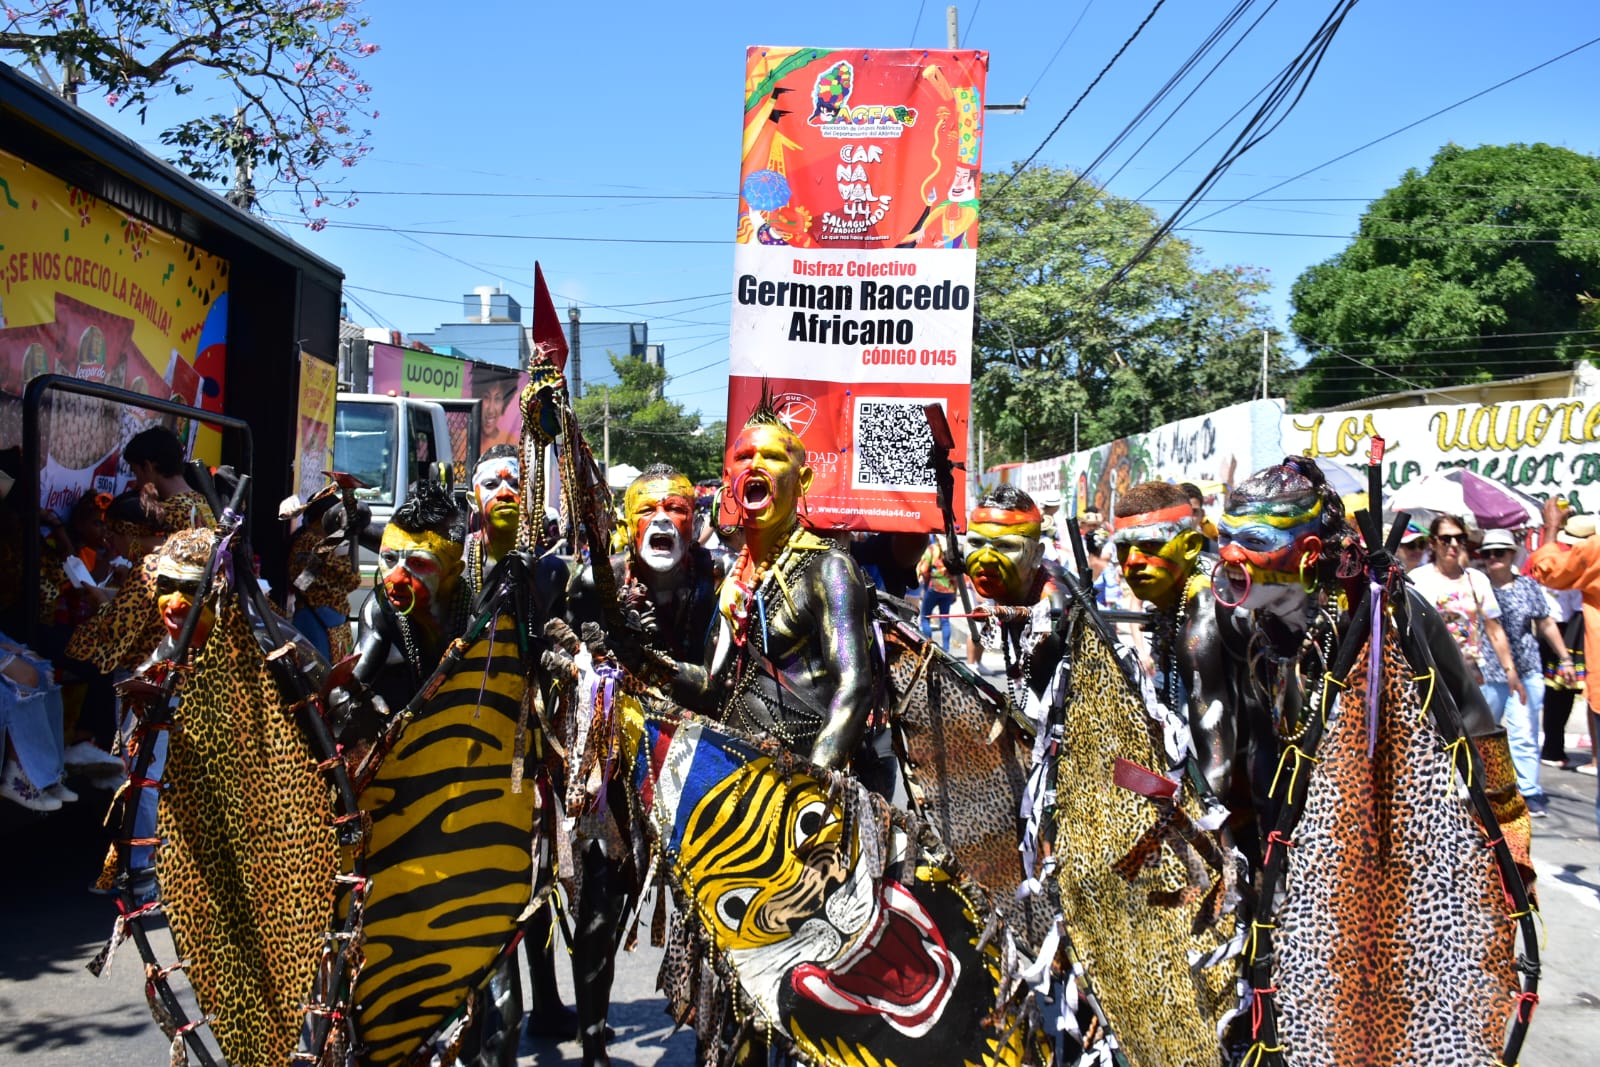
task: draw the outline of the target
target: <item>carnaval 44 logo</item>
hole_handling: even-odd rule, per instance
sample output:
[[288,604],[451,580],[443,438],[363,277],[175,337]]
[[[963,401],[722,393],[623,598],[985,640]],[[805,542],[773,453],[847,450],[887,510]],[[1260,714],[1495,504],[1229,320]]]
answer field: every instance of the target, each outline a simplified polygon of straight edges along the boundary
[[850,63],[841,61],[818,75],[813,87],[813,110],[807,123],[818,128],[824,137],[862,137],[899,138],[903,129],[915,125],[918,110],[902,104],[851,104],[855,71]]

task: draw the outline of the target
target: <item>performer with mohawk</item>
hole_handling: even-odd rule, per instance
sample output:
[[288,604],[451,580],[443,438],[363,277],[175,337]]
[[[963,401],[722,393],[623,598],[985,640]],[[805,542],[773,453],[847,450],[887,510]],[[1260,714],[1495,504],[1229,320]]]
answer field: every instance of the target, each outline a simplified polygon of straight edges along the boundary
[[756,736],[772,737],[796,755],[827,768],[849,769],[864,738],[875,691],[869,584],[845,550],[800,523],[799,505],[814,476],[802,441],[780,418],[765,396],[728,450],[724,483],[726,522],[743,527],[745,543],[720,591],[718,627],[709,665],[674,661],[660,680],[676,701],[698,710],[717,714],[731,726]]

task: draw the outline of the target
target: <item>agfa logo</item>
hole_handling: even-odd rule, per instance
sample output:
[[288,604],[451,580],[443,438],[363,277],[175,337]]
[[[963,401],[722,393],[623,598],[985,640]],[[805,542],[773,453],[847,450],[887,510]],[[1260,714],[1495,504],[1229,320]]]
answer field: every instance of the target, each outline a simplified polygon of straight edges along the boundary
[[813,111],[807,123],[819,128],[824,137],[898,138],[903,128],[913,126],[918,118],[916,109],[905,105],[863,104],[851,106],[850,99],[853,92],[854,71],[851,63],[840,61],[817,76],[813,89]]

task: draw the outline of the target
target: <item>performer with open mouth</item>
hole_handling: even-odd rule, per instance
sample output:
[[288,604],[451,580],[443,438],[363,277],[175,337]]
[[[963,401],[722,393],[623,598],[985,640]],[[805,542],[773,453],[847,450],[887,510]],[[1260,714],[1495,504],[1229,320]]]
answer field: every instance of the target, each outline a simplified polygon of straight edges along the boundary
[[[744,528],[745,545],[720,589],[716,638],[711,647],[709,664],[654,656],[653,667],[633,652],[631,666],[687,707],[719,714],[728,724],[758,737],[772,737],[803,758],[832,769],[850,768],[865,737],[873,690],[873,654],[867,581],[850,557],[835,542],[810,531],[798,518],[801,499],[813,476],[802,440],[780,418],[766,397],[750,416],[729,450],[725,469],[723,521]],[[668,549],[665,531],[651,526],[639,555],[646,563]]]
[[[694,488],[685,476],[667,464],[654,464],[634,479],[625,492],[623,511],[629,533],[628,547],[608,560],[628,610],[649,619],[653,628],[645,640],[656,655],[674,661],[703,664],[715,622],[717,602],[713,560],[708,550],[693,540]],[[614,807],[579,817],[573,853],[583,872],[573,951],[573,972],[584,1065],[605,1064],[606,1018],[614,972],[617,930],[629,903],[624,854],[616,844],[627,836],[604,825],[618,810]],[[557,997],[552,980],[546,989],[532,953],[548,928],[530,926],[526,945],[535,992],[529,1023],[530,1033],[548,1037],[567,1023],[547,1007]],[[606,623],[591,563],[572,584],[569,615],[573,623]],[[620,794],[613,790],[607,798],[614,802]]]
[[[660,652],[678,661],[704,663],[713,634],[717,603],[715,569],[711,553],[693,539],[695,489],[685,476],[667,464],[654,464],[634,479],[625,492],[623,510],[630,537],[627,549],[610,557],[617,585],[634,610],[649,609],[655,628],[648,642]],[[572,612],[575,621],[603,622],[590,569],[574,586]]]
[[[1256,817],[1263,826],[1275,825],[1278,810],[1270,788],[1284,747],[1301,733],[1331,669],[1334,650],[1349,621],[1344,604],[1350,596],[1349,581],[1359,580],[1359,567],[1349,563],[1359,551],[1357,535],[1345,518],[1342,504],[1313,462],[1292,456],[1253,475],[1230,491],[1219,527],[1221,563],[1214,574],[1213,594],[1224,608],[1236,610],[1220,629],[1232,668],[1237,672],[1239,752],[1246,761]],[[1487,786],[1502,826],[1518,820],[1527,825],[1526,809],[1516,791],[1506,742],[1439,613],[1413,586],[1406,582],[1407,610],[1427,641],[1442,684],[1449,689],[1467,729],[1497,780]],[[1254,862],[1260,842],[1239,841]],[[1525,858],[1527,835],[1523,832],[1519,849]],[[1342,560],[1355,580],[1341,571]]]
[[[448,643],[464,631],[469,600],[462,582],[464,521],[449,492],[440,482],[417,482],[385,528],[380,546],[380,584],[363,606],[354,677],[361,685],[375,689],[393,712],[405,707],[437,667]],[[391,664],[391,652],[398,653],[398,662]]]

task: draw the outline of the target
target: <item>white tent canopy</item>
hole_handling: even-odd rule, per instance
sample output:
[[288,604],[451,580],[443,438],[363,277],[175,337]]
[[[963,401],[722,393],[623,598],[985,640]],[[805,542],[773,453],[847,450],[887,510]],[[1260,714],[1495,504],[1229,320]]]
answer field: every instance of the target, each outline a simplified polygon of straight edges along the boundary
[[615,491],[625,490],[632,481],[638,477],[641,472],[637,467],[624,463],[618,463],[608,468],[606,472],[606,480],[609,488]]

